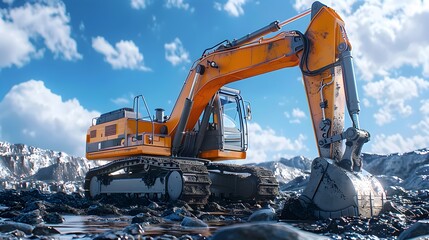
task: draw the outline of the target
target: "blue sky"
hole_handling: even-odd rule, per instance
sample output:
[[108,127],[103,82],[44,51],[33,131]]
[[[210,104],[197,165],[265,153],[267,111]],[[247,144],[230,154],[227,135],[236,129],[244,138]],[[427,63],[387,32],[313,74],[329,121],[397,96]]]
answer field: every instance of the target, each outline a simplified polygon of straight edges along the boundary
[[[35,1],[1,0],[0,6],[0,140],[49,148],[75,155],[84,155],[84,138],[92,118],[104,112],[131,105],[132,96],[143,94],[152,110],[161,106],[169,114],[193,62],[199,58],[204,50],[224,40],[238,38],[276,20],[285,20],[310,7],[312,2],[306,0],[268,1],[242,0],[197,1],[185,0],[139,0],[119,1],[59,0]],[[355,66],[361,100],[361,126],[372,134],[371,141],[364,146],[363,152],[382,153],[404,152],[429,146],[429,36],[423,24],[429,22],[429,1],[416,1],[405,2],[382,0],[355,1],[325,1],[344,18],[349,37],[354,48]],[[301,155],[312,158],[317,155],[299,68],[290,68],[230,84],[242,91],[242,96],[252,103],[253,121],[249,124],[250,134],[249,161],[257,162]],[[284,31],[297,29],[304,32],[309,21],[307,17],[283,28]]]

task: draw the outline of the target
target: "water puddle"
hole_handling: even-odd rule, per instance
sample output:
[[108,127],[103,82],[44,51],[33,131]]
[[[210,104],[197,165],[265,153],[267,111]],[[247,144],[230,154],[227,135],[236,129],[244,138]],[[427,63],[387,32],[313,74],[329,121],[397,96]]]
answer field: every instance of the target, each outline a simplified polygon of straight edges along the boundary
[[[60,239],[85,238],[85,235],[101,233],[112,230],[123,230],[123,228],[131,224],[131,216],[110,217],[90,216],[64,215],[64,222],[60,224],[48,224],[48,226],[52,226],[62,234],[58,236]],[[204,236],[210,236],[218,227],[226,225],[227,223],[218,222],[208,223],[210,228],[190,228],[181,226],[179,222],[173,222],[169,223],[165,223],[153,225],[143,226],[146,236],[157,236],[167,234],[179,237],[188,234],[200,234]]]
[[125,216],[117,217],[108,217],[90,216],[68,215],[63,215],[64,222],[60,224],[47,224],[48,226],[52,226],[61,233],[61,239],[70,239],[77,236],[81,237],[87,234],[92,234],[101,233],[110,230],[121,230],[127,226],[131,223],[131,217],[123,217]]

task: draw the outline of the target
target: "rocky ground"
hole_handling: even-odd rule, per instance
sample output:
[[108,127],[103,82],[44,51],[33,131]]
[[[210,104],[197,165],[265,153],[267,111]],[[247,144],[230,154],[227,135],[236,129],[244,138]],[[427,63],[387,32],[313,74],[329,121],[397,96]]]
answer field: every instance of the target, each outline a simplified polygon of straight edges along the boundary
[[[184,202],[168,203],[157,203],[142,199],[126,199],[121,196],[113,196],[91,200],[86,199],[79,193],[66,194],[62,192],[45,194],[38,190],[4,190],[0,192],[0,202],[1,206],[0,239],[56,239],[60,238],[79,239],[189,239],[197,240],[202,239],[220,240],[229,239],[241,240],[258,239],[405,239],[419,237],[429,239],[429,190],[407,191],[400,187],[388,187],[392,201],[384,206],[383,212],[380,216],[369,218],[346,217],[337,219],[298,221],[284,220],[282,214],[283,205],[293,200],[298,196],[298,192],[283,192],[275,201],[263,204],[212,202],[204,206],[190,206]],[[64,220],[64,216],[72,215],[99,217],[100,221],[108,217],[109,221],[122,223],[121,227],[117,227],[110,229],[99,229],[98,233],[76,233],[65,235],[60,233],[56,228],[51,226],[61,224]]]

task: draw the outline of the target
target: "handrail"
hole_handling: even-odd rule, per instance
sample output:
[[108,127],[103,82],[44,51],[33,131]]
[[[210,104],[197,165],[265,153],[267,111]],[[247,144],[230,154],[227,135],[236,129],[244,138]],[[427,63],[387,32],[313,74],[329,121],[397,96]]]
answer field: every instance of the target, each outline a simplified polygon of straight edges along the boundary
[[145,106],[148,116],[146,116],[150,119],[152,126],[152,134],[149,139],[150,144],[153,144],[154,134],[154,122],[153,118],[152,118],[146,101],[143,95],[138,95],[134,97],[133,106],[133,111],[137,112],[136,113],[136,134],[135,139],[138,140],[138,122],[139,118],[138,116],[139,110],[139,106],[138,99],[141,98]]

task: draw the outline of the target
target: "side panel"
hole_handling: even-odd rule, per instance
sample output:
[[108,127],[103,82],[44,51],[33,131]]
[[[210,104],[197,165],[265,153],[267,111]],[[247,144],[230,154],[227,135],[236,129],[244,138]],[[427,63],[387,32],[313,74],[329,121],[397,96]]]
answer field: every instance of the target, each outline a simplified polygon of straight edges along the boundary
[[[125,117],[115,120],[106,122],[96,125],[91,126],[88,131],[86,146],[86,157],[91,160],[115,160],[120,158],[124,158],[137,155],[154,155],[167,156],[171,155],[171,137],[164,133],[162,133],[163,125],[159,123],[153,123],[142,120],[136,121],[135,118],[129,118]],[[137,126],[138,124],[138,135],[136,135]]]

